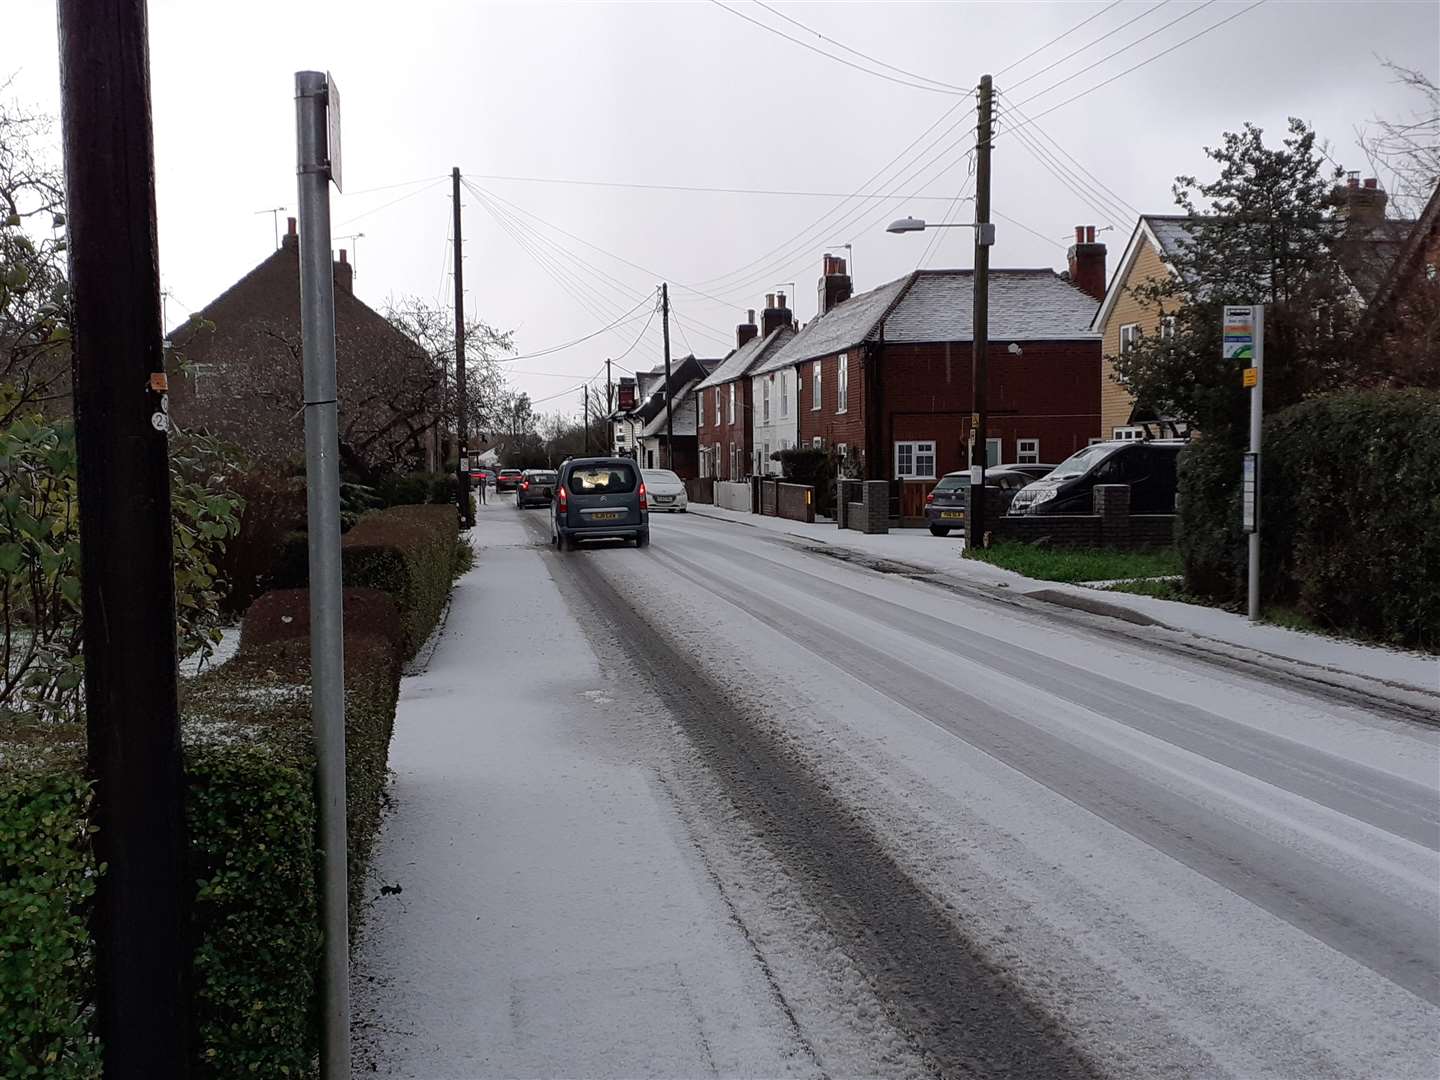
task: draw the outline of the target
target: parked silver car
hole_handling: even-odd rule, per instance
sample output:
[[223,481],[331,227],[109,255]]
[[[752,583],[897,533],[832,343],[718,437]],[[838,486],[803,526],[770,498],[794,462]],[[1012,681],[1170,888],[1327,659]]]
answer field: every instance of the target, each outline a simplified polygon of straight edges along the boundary
[[635,462],[624,458],[578,458],[567,461],[560,469],[552,507],[552,541],[562,550],[574,550],[582,539],[633,539],[638,547],[647,546],[650,539],[648,493]]
[[643,469],[642,474],[652,511],[686,512],[688,508],[687,495],[684,483],[673,471],[662,469]]

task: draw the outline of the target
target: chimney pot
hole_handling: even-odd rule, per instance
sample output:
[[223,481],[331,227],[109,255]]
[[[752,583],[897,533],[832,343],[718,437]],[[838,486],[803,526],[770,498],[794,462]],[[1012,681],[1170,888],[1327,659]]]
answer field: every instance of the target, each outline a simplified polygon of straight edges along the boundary
[[1358,176],[1352,175],[1347,177],[1347,186],[1351,189],[1358,189],[1360,185]]
[[1096,233],[1096,226],[1087,226],[1086,231],[1085,242],[1091,244],[1095,243]]
[[297,219],[294,217],[287,217],[287,233],[292,236],[297,235]]
[[775,295],[773,294],[766,294],[765,301],[766,309],[773,309],[775,306]]
[[1075,232],[1075,244],[1081,244],[1085,242],[1085,227],[1081,225],[1077,225],[1074,230]]
[[786,295],[782,292],[776,294],[777,302],[776,306],[782,309],[786,307]]
[[343,264],[348,264],[347,249],[340,249],[339,254],[339,261]]
[[755,320],[755,309],[747,309],[747,323],[754,324]]
[[1367,190],[1376,190],[1378,183],[1377,178],[1367,178],[1364,180],[1363,187]]
[[[1068,269],[1070,282],[1100,302],[1104,299],[1106,285],[1106,245],[1093,241],[1095,231],[1093,226],[1087,228],[1077,227],[1077,242],[1070,247],[1068,254]],[[1088,235],[1089,241],[1084,240]]]

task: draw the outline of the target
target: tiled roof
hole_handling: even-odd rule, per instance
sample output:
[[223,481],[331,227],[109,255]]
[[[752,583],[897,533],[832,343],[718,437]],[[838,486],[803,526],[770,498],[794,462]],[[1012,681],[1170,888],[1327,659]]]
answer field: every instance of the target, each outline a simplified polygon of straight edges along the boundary
[[752,366],[760,362],[777,347],[790,339],[794,332],[790,327],[781,326],[763,338],[757,336],[735,350],[706,378],[696,388],[703,389],[731,382],[746,375]]
[[[693,436],[697,434],[695,400],[691,395],[693,390],[698,386],[699,380],[693,380],[686,383],[674,400],[672,407],[673,412],[671,427],[675,436]],[[662,398],[661,407],[640,432],[640,437],[650,437],[666,434],[665,411]]]
[[[1091,296],[1047,268],[991,270],[989,281],[988,335],[991,341],[1057,340],[1087,340],[1099,338],[1089,327],[1099,303]],[[973,271],[967,270],[919,271],[915,281],[885,319],[884,338],[887,343],[969,341],[973,339]]]
[[755,367],[750,374],[758,374],[781,369],[806,360],[827,355],[864,341],[915,275],[909,275],[850,298],[813,320],[783,346]]
[[[846,301],[812,322],[782,348],[754,368],[752,374],[765,373],[827,355],[878,338],[881,321],[886,343],[968,341],[973,339],[973,270],[921,270]],[[989,336],[991,340],[1094,340],[1100,336],[1089,328],[1098,302],[1050,269],[991,270],[989,288]]]
[[1190,234],[1186,226],[1190,222],[1198,219],[1192,216],[1174,215],[1145,215],[1144,220],[1161,245],[1160,255],[1169,258],[1179,252],[1189,241]]

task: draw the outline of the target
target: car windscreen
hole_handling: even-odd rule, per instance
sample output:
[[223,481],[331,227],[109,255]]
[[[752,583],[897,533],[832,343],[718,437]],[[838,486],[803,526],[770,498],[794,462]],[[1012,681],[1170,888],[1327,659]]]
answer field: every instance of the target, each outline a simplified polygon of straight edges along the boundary
[[681,485],[681,481],[678,475],[668,470],[643,470],[642,474],[646,484],[652,486],[657,484],[664,485]]
[[966,475],[945,475],[937,484],[933,491],[948,491],[964,489],[970,487],[970,477]]
[[622,494],[634,491],[637,485],[636,469],[623,463],[599,466],[579,466],[570,473],[569,486],[572,493],[578,495]]
[[1068,479],[1084,475],[1112,454],[1122,448],[1123,444],[1111,443],[1088,446],[1072,455],[1050,472],[1044,479],[1055,481]]
[[541,484],[554,484],[557,478],[557,474],[550,472],[536,472],[529,474],[529,479],[532,483]]

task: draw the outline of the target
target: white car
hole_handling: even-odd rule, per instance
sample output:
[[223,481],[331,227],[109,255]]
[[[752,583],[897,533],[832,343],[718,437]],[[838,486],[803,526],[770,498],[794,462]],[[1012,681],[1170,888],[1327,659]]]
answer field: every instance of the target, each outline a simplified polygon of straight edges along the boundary
[[641,471],[648,498],[650,511],[686,512],[688,507],[686,491],[683,481],[671,470],[649,469]]

